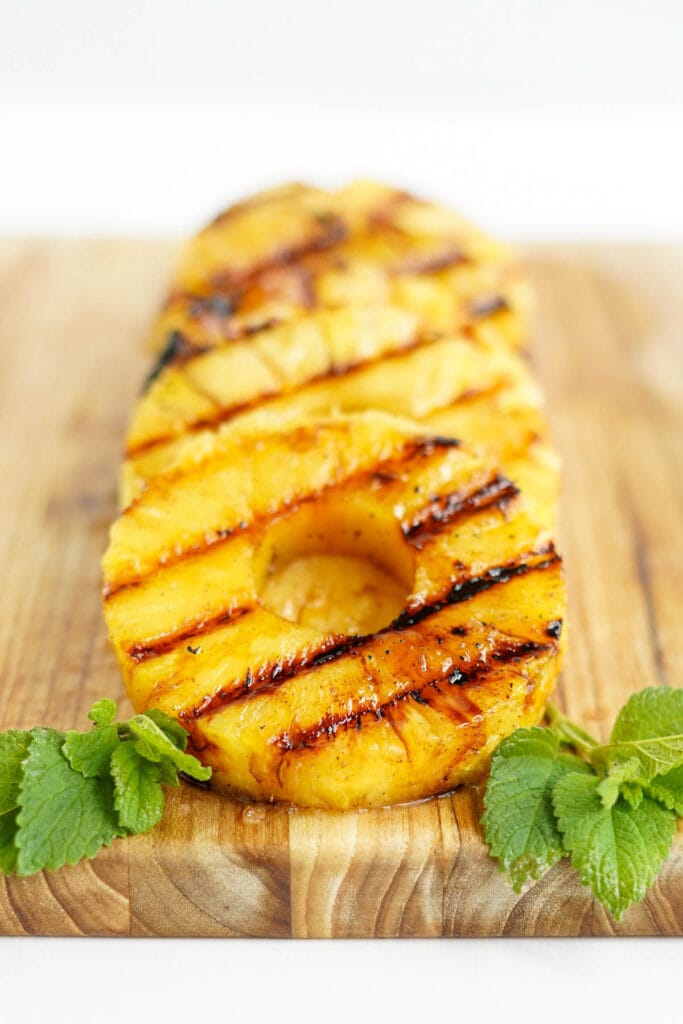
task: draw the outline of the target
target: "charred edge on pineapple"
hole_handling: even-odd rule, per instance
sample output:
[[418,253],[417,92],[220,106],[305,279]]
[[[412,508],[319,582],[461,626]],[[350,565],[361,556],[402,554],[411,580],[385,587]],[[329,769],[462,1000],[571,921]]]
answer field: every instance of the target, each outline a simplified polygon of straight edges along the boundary
[[[198,542],[176,553],[166,555],[150,570],[138,576],[106,584],[103,595],[105,601],[110,599],[122,590],[137,586],[159,569],[177,564],[185,559],[202,553],[218,544],[227,542],[238,531],[242,532],[263,526],[267,523],[290,513],[305,504],[318,500],[336,490],[350,486],[356,488],[361,487],[363,481],[374,481],[380,484],[392,484],[399,476],[406,464],[420,457],[427,459],[446,448],[458,448],[462,443],[457,439],[438,435],[432,436],[428,435],[409,439],[392,455],[339,480],[333,480],[325,486],[311,493],[300,495],[289,503],[270,511],[267,515],[218,528]],[[134,513],[141,500],[137,498],[121,513],[121,518]]]
[[[479,681],[491,671],[491,664],[481,660],[465,672],[457,668],[424,683],[417,688],[405,689],[379,705],[367,704],[343,715],[328,714],[312,726],[280,734],[271,742],[284,752],[299,751],[313,748],[326,740],[333,739],[339,729],[361,728],[360,722],[364,717],[377,720],[388,716],[401,702],[410,700],[438,711],[447,711],[451,717],[457,717],[462,724],[471,721],[472,716],[480,713],[480,709],[469,695],[459,700],[457,706],[444,697],[442,686],[459,687]],[[531,641],[514,642],[510,641],[493,650],[490,655],[497,663],[506,664],[518,662],[545,654],[556,649],[556,643],[541,644]],[[471,710],[467,713],[467,704]]]
[[[551,545],[546,549],[530,553],[518,561],[491,568],[481,575],[463,579],[453,584],[446,593],[430,599],[418,608],[404,611],[388,626],[373,634],[330,637],[316,650],[273,664],[265,664],[254,670],[250,668],[250,684],[248,689],[243,681],[230,690],[221,689],[215,693],[206,695],[197,705],[181,712],[178,718],[188,724],[212,714],[223,707],[250,698],[256,694],[279,687],[284,682],[307,670],[329,663],[368,645],[378,637],[402,631],[417,625],[454,604],[462,603],[493,587],[505,584],[517,576],[543,571],[562,562]],[[530,562],[534,558],[541,558],[536,562]]]
[[180,331],[174,330],[168,336],[167,342],[152,369],[144,380],[142,391],[144,395],[151,385],[160,375],[167,366],[192,352],[192,346]]

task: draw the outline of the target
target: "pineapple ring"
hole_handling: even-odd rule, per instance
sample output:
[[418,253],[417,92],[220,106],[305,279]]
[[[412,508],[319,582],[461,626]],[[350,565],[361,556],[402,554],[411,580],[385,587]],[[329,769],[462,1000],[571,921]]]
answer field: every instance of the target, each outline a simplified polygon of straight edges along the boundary
[[[442,793],[480,773],[497,742],[516,727],[536,722],[558,674],[564,598],[560,561],[546,532],[532,520],[491,457],[468,453],[452,440],[429,435],[409,421],[373,412],[297,423],[263,434],[207,438],[205,448],[154,480],[112,527],[110,545],[104,559],[106,620],[135,708],[157,707],[178,718],[190,731],[194,748],[213,769],[216,787],[250,798],[333,808],[386,805]],[[284,608],[281,587],[269,585],[295,568],[294,577],[337,603],[355,600],[352,577],[344,595],[336,586],[344,576],[335,569],[333,587],[316,578],[321,558],[332,558],[351,568],[361,560],[393,581],[382,615],[392,619],[356,633],[302,620],[301,606]]]

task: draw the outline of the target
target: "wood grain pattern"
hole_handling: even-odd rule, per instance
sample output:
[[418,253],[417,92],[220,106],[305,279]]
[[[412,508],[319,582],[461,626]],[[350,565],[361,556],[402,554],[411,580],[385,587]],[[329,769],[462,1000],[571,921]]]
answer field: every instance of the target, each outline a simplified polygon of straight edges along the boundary
[[[3,880],[0,886],[0,934],[351,936],[683,934],[683,844],[680,840],[652,892],[616,926],[563,863],[521,896],[511,892],[479,836],[480,796],[474,789],[407,808],[340,814],[246,806],[188,786],[170,794],[164,823],[151,835],[119,842],[92,862],[36,878]],[[146,369],[143,335],[169,272],[175,247],[155,241],[14,241],[0,243],[0,452],[6,498],[0,505],[0,728],[82,724],[90,701],[108,692],[127,705],[101,620],[99,561],[115,506],[116,471],[127,416]],[[616,710],[632,691],[653,683],[683,684],[681,606],[683,495],[683,248],[652,246],[545,246],[529,253],[539,304],[534,358],[546,390],[555,441],[563,458],[565,487],[563,541],[570,581],[570,648],[558,698],[571,715],[604,737]]]

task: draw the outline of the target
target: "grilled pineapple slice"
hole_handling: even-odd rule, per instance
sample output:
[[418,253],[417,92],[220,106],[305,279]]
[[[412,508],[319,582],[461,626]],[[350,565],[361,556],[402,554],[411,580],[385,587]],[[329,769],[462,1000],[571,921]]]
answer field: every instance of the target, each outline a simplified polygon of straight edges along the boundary
[[507,342],[518,346],[524,341],[523,315],[529,304],[528,290],[514,254],[449,210],[373,182],[357,182],[334,194],[303,186],[290,186],[260,195],[227,210],[190,242],[163,312],[154,327],[153,345],[164,352],[210,347],[298,317],[314,309],[396,305],[417,315],[424,331],[450,332],[497,307],[515,310],[515,331],[506,331]]
[[216,786],[251,798],[289,801],[306,806],[343,808],[389,804],[437,794],[479,774],[498,740],[516,727],[535,722],[557,676],[564,601],[560,562],[546,528],[533,521],[490,455],[472,453],[401,418],[372,412],[290,423],[279,429],[208,434],[169,471],[157,476],[114,525],[104,562],[107,622],[135,708],[158,707],[184,722],[202,759],[213,766]]
[[[557,466],[546,441],[540,393],[521,357],[490,342],[487,322],[444,338],[421,338],[415,316],[394,306],[317,311],[292,322],[201,352],[178,355],[162,368],[137,407],[128,433],[128,452],[121,483],[122,505],[128,504],[156,474],[171,468],[186,439],[208,430],[258,429],[303,416],[376,409],[422,420],[442,433],[491,450],[501,462],[503,471],[521,486],[537,517],[554,529],[558,484]],[[504,334],[508,312],[497,312],[497,333]]]

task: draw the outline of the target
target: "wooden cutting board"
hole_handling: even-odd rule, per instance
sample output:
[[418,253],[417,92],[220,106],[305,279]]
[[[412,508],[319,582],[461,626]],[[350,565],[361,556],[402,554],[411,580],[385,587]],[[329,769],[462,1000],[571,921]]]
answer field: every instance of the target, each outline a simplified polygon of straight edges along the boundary
[[[149,836],[119,841],[90,863],[27,879],[0,880],[0,934],[210,936],[423,936],[683,934],[683,841],[679,840],[653,891],[616,926],[564,863],[522,895],[514,894],[489,858],[479,833],[480,797],[472,789],[409,807],[343,814],[250,807],[190,787],[171,792],[163,824]],[[106,639],[99,603],[99,562],[115,507],[115,483],[125,424],[148,362],[142,341],[169,272],[175,248],[168,243],[117,240],[57,241],[19,240],[0,243],[0,451],[4,494],[0,507],[0,728],[85,727],[89,703],[106,693],[124,700],[121,681]],[[558,700],[587,728],[605,737],[615,713],[630,693],[650,684],[683,684],[683,247],[606,246],[536,246],[528,256],[539,299],[534,359],[545,387],[555,440],[564,462],[564,536],[570,592],[570,646]]]

